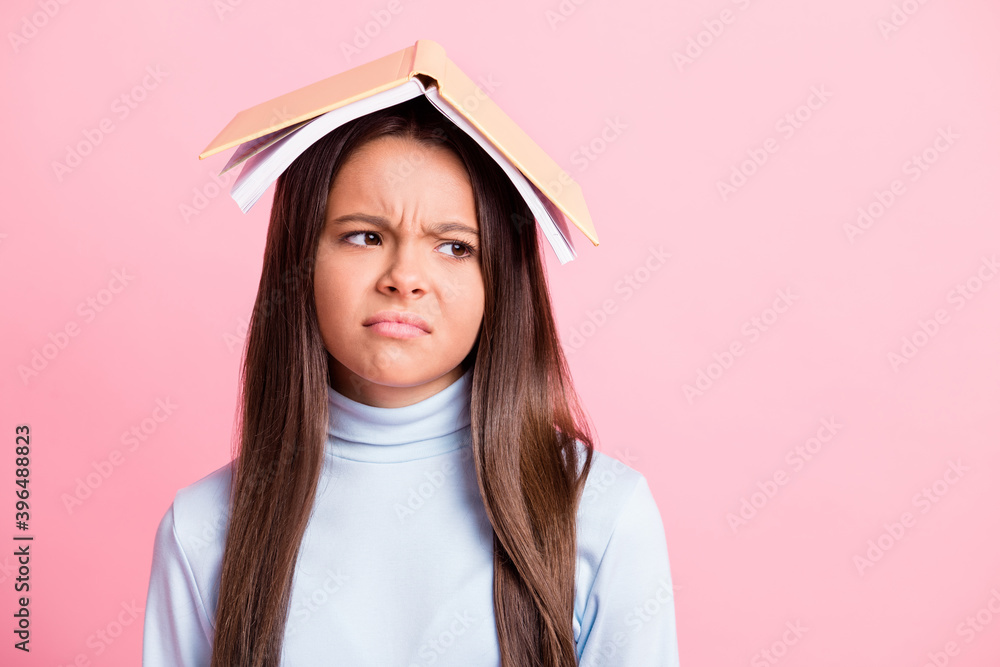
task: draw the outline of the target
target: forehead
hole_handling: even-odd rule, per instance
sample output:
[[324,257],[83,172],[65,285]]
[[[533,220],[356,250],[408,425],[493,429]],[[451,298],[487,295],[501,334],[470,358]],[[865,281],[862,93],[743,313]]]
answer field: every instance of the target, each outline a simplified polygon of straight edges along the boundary
[[422,209],[445,209],[454,213],[471,213],[474,221],[475,201],[470,178],[460,158],[448,148],[395,136],[386,136],[369,141],[355,150],[342,165],[331,187],[329,202],[331,209],[364,205],[396,209],[418,207]]

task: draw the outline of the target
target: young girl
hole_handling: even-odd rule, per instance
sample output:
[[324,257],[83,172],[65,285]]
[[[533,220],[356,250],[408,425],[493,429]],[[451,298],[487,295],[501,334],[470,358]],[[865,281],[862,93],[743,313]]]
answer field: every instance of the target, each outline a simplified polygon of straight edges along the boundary
[[662,519],[643,475],[595,449],[557,337],[538,237],[530,210],[497,164],[469,137],[420,97],[344,124],[310,147],[277,180],[258,292],[249,327],[241,384],[238,454],[232,462],[178,492],[157,529],[144,625],[143,663],[146,667],[437,666],[462,667],[677,666],[678,660],[672,585]]

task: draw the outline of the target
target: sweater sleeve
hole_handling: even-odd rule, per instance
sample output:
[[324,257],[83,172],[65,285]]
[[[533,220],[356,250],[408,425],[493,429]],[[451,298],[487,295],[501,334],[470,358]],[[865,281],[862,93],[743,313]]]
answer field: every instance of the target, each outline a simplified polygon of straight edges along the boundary
[[173,503],[160,522],[155,537],[151,572],[145,610],[142,651],[142,667],[208,667],[211,656],[211,627],[191,567],[177,535]]
[[660,514],[645,477],[640,476],[617,521],[599,565],[581,618],[581,640],[578,645],[580,667],[679,667],[673,588],[664,529]]

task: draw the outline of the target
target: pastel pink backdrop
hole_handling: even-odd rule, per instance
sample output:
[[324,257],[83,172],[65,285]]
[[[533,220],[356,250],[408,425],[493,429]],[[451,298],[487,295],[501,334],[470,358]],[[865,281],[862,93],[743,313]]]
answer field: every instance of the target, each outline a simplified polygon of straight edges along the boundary
[[[995,666],[1000,660],[1000,351],[1000,281],[990,267],[999,254],[997,152],[1000,147],[1000,7],[991,1],[701,2],[414,2],[325,3],[207,0],[187,3],[11,1],[4,4],[4,206],[0,245],[4,311],[2,510],[7,518],[0,572],[4,664],[137,666],[154,530],[176,491],[229,461],[243,331],[257,287],[271,192],[246,216],[212,180],[227,158],[196,156],[238,110],[429,37],[474,78],[492,84],[492,98],[581,184],[602,242],[596,249],[577,233],[578,260],[562,267],[546,249],[559,326],[602,448],[647,475],[663,516],[674,577],[680,658],[684,665],[924,665]],[[13,650],[14,426],[31,425],[31,654]],[[368,24],[370,42],[349,59],[342,51]],[[53,166],[80,144],[86,153],[68,172]],[[876,214],[858,225],[859,206]]]

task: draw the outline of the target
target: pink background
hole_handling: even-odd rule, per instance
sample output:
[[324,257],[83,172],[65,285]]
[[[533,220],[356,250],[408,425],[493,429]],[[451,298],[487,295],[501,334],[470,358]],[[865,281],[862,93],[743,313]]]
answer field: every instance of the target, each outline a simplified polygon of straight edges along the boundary
[[[1000,7],[994,2],[843,1],[541,2],[471,3],[404,0],[388,15],[389,3],[227,1],[167,2],[8,0],[3,9],[4,216],[0,228],[3,316],[1,497],[0,599],[3,664],[137,666],[154,531],[175,492],[228,461],[244,329],[257,286],[271,192],[246,216],[213,180],[227,157],[196,158],[236,111],[427,38],[437,40],[471,78],[495,82],[492,96],[582,187],[602,243],[596,249],[577,233],[578,260],[561,267],[547,248],[557,314],[576,380],[605,450],[647,475],[664,519],[675,583],[680,657],[684,665],[913,665],[1000,665],[1000,282],[989,265],[1000,257],[997,189],[1000,104]],[[12,649],[14,427],[31,425],[32,640],[30,658]],[[72,509],[64,503],[89,473],[112,470]],[[368,23],[373,37],[350,59],[341,51]],[[87,154],[67,173],[52,166],[80,143]],[[25,379],[36,352],[50,357]],[[859,206],[875,215],[858,226]],[[651,247],[670,256],[654,263]]]

